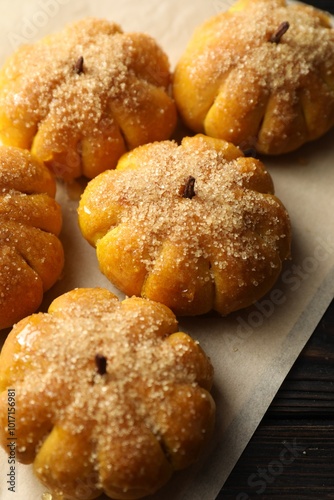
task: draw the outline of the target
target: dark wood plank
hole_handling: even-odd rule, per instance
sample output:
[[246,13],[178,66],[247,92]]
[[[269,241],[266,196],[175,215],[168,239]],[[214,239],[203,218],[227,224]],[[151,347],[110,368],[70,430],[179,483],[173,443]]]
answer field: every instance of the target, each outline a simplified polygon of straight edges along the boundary
[[284,497],[289,500],[311,500],[334,499],[334,301],[333,301],[275,397],[258,428],[216,500],[244,500],[256,498],[274,500]]
[[303,421],[282,421],[273,425],[268,422],[261,425],[243,454],[236,467],[218,497],[219,500],[235,499],[242,500],[258,498],[272,500],[284,497],[288,499],[302,499],[317,500],[329,498],[334,498],[334,461],[333,457],[334,441],[334,429],[332,424],[328,422],[324,424],[323,421],[313,421],[308,424]]
[[327,11],[333,13],[333,0],[304,0],[304,4],[305,3],[312,5],[316,7]]
[[333,417],[334,413],[334,300],[320,322],[310,340],[284,382],[268,411],[266,417],[273,418],[290,417],[320,418],[324,419]]

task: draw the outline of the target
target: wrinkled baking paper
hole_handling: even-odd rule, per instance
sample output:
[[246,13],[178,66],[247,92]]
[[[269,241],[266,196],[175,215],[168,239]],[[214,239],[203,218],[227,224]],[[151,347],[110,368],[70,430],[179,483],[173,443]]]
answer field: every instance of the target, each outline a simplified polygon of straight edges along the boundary
[[[154,500],[213,500],[216,496],[248,442],[292,365],[314,329],[334,295],[334,129],[323,138],[287,156],[264,161],[273,177],[277,194],[290,212],[293,228],[292,260],[286,263],[280,279],[268,295],[251,308],[224,318],[211,314],[193,319],[180,319],[180,327],[199,341],[212,360],[215,370],[214,396],[217,403],[217,422],[214,439],[202,460],[187,470],[176,474],[165,488],[150,498]],[[173,68],[195,27],[211,16],[228,7],[232,2],[228,0],[164,0],[122,0],[0,0],[0,63],[21,43],[36,40],[50,32],[61,29],[65,23],[90,15],[105,17],[120,23],[125,31],[142,31],[153,35],[168,54]],[[54,297],[75,287],[105,286],[122,298],[122,294],[113,288],[99,271],[94,250],[82,239],[77,226],[77,199],[60,184],[57,197],[63,208],[64,222],[62,237],[66,254],[65,276],[45,297],[44,310]],[[16,464],[15,492],[9,491],[8,476],[9,468],[6,455],[0,451],[0,500],[51,500],[46,490],[33,476],[31,467]]]

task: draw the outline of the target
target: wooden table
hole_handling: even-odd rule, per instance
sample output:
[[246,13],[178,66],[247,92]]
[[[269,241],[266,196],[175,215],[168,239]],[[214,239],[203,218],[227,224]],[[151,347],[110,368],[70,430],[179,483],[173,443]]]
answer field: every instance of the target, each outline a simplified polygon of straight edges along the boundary
[[[313,500],[334,499],[334,299],[309,341],[295,363],[257,429],[218,496],[216,500],[276,500],[284,498],[288,500]],[[307,3],[334,13],[334,0],[308,0]]]
[[304,2],[312,5],[316,7],[321,9],[326,10],[329,12],[334,13],[333,2],[334,4],[333,0],[303,0]]
[[334,299],[281,387],[255,433],[218,496],[216,500],[246,500],[250,499],[273,500],[284,498],[288,500],[311,500],[334,499]]

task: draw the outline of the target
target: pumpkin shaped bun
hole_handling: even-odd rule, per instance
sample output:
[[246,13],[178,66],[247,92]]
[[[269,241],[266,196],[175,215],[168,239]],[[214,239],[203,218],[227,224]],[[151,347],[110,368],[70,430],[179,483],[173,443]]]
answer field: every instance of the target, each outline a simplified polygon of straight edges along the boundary
[[289,254],[291,235],[289,217],[281,202],[274,196],[272,179],[259,160],[244,157],[240,149],[225,141],[200,135],[184,138],[180,147],[174,141],[165,141],[142,146],[123,156],[115,170],[106,171],[88,183],[79,204],[79,222],[83,236],[96,247],[99,264],[103,273],[125,294],[142,296],[164,303],[178,315],[193,315],[205,313],[213,309],[224,315],[253,303],[270,289],[280,273],[283,261]]
[[105,165],[115,166],[119,157],[129,149],[150,141],[168,139],[176,123],[176,111],[174,102],[168,94],[170,83],[169,63],[166,55],[150,36],[139,33],[123,33],[118,25],[103,19],[85,18],[72,24],[62,31],[44,38],[36,43],[22,46],[9,57],[0,73],[0,138],[4,144],[29,149],[35,157],[47,164],[60,177],[68,181],[82,175],[91,178],[105,169]]
[[29,152],[16,148],[2,146],[0,150],[0,329],[11,326],[26,315],[34,312],[40,305],[45,291],[49,289],[57,280],[62,272],[64,261],[64,255],[62,245],[58,237],[61,229],[62,221],[61,208],[54,199],[56,188],[56,184],[53,176],[45,166],[32,158]]
[[187,335],[178,331],[176,319],[172,312],[162,304],[135,297],[120,302],[115,295],[104,289],[76,289],[61,296],[52,303],[48,313],[34,314],[17,324],[7,338],[0,357],[0,436],[2,446],[7,450],[8,390],[15,387],[16,458],[23,463],[33,463],[36,475],[49,489],[53,498],[87,500],[95,498],[104,492],[113,499],[137,499],[154,492],[168,480],[174,470],[182,469],[196,460],[212,433],[214,424],[215,404],[209,392],[213,376],[212,365],[198,344]]
[[321,136],[334,125],[334,32],[330,16],[319,10],[298,2],[288,3],[284,0],[239,0],[227,11],[214,16],[196,30],[176,68],[174,82],[174,96],[185,123],[194,131],[230,141],[244,149],[255,148],[259,153],[273,155],[289,152]]

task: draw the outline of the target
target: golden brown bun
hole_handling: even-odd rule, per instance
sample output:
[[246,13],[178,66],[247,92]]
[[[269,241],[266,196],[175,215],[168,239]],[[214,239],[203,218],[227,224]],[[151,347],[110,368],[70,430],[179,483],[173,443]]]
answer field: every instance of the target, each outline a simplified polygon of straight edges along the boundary
[[[164,305],[136,297],[119,302],[116,296],[104,289],[75,289],[56,299],[45,314],[36,314],[23,320],[15,326],[5,342],[0,358],[0,442],[7,450],[8,388],[15,388],[16,428],[16,457],[23,463],[34,463],[35,473],[57,498],[86,500],[96,498],[103,491],[113,499],[135,499],[153,493],[167,481],[174,470],[182,469],[196,460],[210,436],[214,425],[215,405],[210,393],[213,375],[212,365],[196,341],[178,330],[175,315]],[[96,361],[96,354],[100,354],[100,362]]]
[[108,168],[115,166],[120,156],[129,149],[151,141],[169,138],[176,123],[176,113],[175,104],[168,94],[170,79],[169,63],[167,57],[153,39],[147,35],[139,33],[123,33],[118,25],[101,19],[87,18],[74,23],[61,32],[47,37],[34,44],[22,46],[7,61],[0,73],[0,138],[4,144],[30,149],[35,157],[45,162],[58,176],[68,180],[84,175],[91,178]]
[[7,328],[25,316],[34,312],[42,301],[43,293],[51,287],[59,277],[63,269],[64,259],[63,249],[58,237],[61,228],[62,220],[60,207],[54,199],[56,186],[53,176],[45,166],[32,158],[29,152],[17,148],[0,146],[0,329]]
[[[272,179],[261,162],[253,158],[246,158],[238,148],[225,141],[199,135],[183,139],[181,147],[171,140],[142,146],[123,156],[115,170],[105,172],[90,182],[84,192],[79,205],[79,222],[83,236],[96,248],[101,270],[118,288],[128,295],[140,295],[165,304],[179,315],[193,315],[205,313],[213,309],[224,315],[254,303],[271,288],[281,271],[282,262],[289,254],[291,236],[289,218],[283,205],[273,194]],[[195,179],[195,197],[185,199],[182,192],[190,176]]]
[[[307,5],[298,3],[287,4],[285,0],[240,0],[228,10],[210,19],[196,30],[176,68],[174,80],[174,97],[184,121],[192,130],[230,141],[244,149],[251,147],[261,153],[275,155],[295,150],[304,143],[320,137],[334,125],[334,30],[331,26],[330,17],[323,12]],[[276,43],[269,40],[283,22],[288,22],[290,26]]]

